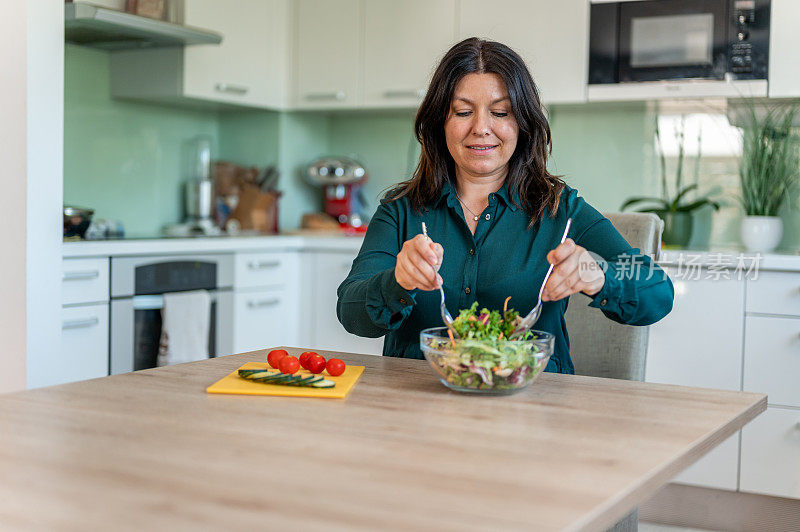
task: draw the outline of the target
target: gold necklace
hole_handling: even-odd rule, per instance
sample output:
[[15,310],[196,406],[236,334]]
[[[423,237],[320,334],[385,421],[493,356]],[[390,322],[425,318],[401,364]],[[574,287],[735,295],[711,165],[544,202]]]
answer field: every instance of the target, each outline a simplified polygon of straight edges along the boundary
[[479,214],[475,214],[466,204],[460,197],[454,187],[453,190],[457,198],[464,208],[466,208],[469,213],[473,216],[473,220],[477,222],[479,219]]

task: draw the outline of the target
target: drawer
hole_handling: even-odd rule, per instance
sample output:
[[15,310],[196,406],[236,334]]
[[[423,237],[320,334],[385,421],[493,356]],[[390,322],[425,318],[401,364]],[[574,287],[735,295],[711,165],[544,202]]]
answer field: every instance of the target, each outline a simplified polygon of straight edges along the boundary
[[694,464],[690,466],[672,480],[674,482],[732,491],[736,491],[739,461],[739,433],[737,432],[714,448]]
[[299,282],[299,254],[292,252],[263,252],[261,253],[237,253],[235,259],[235,273],[234,288],[259,287],[288,287],[295,290]]
[[767,411],[761,414],[743,428],[742,435],[740,490],[783,497],[800,498],[800,433],[800,410],[775,407],[768,407]]
[[109,300],[109,258],[82,258],[80,259],[63,259],[62,264],[62,305],[80,304],[98,302],[104,302]]
[[800,316],[800,273],[792,272],[775,272],[768,271],[760,273],[757,280],[747,280],[747,299],[746,312]]
[[104,304],[90,305],[62,308],[62,343],[59,361],[55,364],[59,375],[53,375],[57,382],[62,383],[107,376],[109,372],[109,354],[108,350],[109,328],[109,304]]
[[301,319],[299,313],[299,299],[295,293],[286,288],[278,289],[240,291],[234,292],[233,352],[238,353],[278,346],[299,346],[298,331],[301,324],[309,322]]
[[800,407],[800,387],[798,377],[800,373],[800,318],[791,318],[752,316],[747,316],[745,322],[745,350],[743,374],[744,391],[767,393],[769,404]]

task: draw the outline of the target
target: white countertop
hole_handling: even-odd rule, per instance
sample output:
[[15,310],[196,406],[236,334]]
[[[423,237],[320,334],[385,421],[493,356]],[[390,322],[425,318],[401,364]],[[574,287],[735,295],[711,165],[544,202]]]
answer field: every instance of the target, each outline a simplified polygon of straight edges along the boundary
[[663,267],[692,268],[690,267],[732,269],[740,268],[744,269],[754,267],[765,270],[800,272],[800,253],[754,253],[737,250],[662,250],[658,264]]
[[63,258],[164,254],[179,254],[225,252],[290,251],[304,250],[327,251],[347,251],[358,252],[364,239],[360,236],[298,235],[271,235],[267,236],[236,236],[177,238],[166,238],[64,242],[63,247]]
[[[133,239],[67,242],[63,244],[63,258],[137,255],[230,252],[286,251],[312,250],[317,251],[345,251],[355,253],[360,249],[363,240],[361,236],[292,234],[286,235],[255,236]],[[710,251],[669,249],[661,251],[660,266],[690,267],[749,268],[756,262],[758,269],[800,272],[800,253],[772,253],[760,254],[731,250]]]

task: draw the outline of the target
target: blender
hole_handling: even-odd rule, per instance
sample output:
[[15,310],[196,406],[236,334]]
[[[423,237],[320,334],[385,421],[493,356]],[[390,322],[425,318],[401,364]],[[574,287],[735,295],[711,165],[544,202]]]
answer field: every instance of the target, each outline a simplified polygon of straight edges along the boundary
[[183,183],[184,191],[184,209],[185,215],[183,223],[166,227],[166,233],[171,236],[212,236],[219,235],[221,231],[214,221],[214,182],[211,178],[211,149],[212,139],[208,136],[198,136],[189,142],[188,167],[187,174],[190,178]]

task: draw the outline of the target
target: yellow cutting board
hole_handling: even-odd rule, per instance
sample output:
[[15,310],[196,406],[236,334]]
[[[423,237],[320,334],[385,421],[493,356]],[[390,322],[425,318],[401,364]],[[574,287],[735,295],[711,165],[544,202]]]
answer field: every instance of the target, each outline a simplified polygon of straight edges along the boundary
[[[307,397],[334,398],[345,398],[364,371],[364,366],[353,366],[347,365],[344,373],[338,377],[329,376],[326,371],[321,374],[326,378],[335,382],[335,386],[331,388],[320,388],[293,386],[255,382],[239,377],[238,369],[267,369],[274,370],[266,363],[249,362],[243,365],[233,372],[206,388],[207,393],[257,395]],[[300,371],[300,375],[312,375],[308,372]]]

